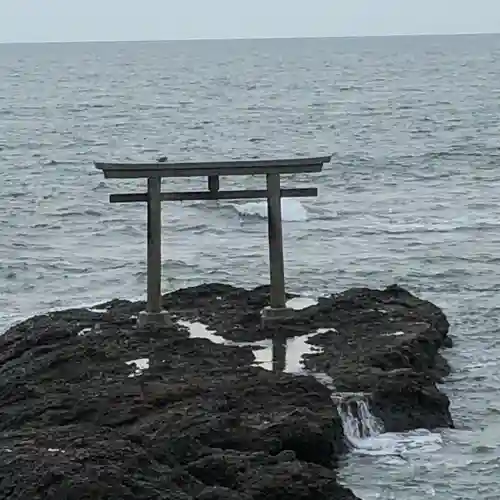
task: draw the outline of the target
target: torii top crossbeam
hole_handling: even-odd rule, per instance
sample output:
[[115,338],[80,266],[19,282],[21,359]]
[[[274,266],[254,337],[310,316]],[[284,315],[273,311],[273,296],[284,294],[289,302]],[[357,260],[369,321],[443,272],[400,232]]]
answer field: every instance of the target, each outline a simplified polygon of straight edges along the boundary
[[[109,179],[144,178],[148,180],[148,188],[146,193],[115,194],[110,196],[111,203],[136,202],[144,202],[148,203],[147,302],[147,309],[139,318],[139,323],[143,325],[150,323],[165,323],[168,319],[168,313],[161,310],[161,201],[250,199],[267,198],[271,290],[270,305],[263,313],[265,319],[275,319],[287,314],[285,291],[281,206],[281,198],[288,197],[317,196],[317,188],[280,189],[280,174],[310,173],[321,172],[324,164],[330,162],[331,156],[268,160],[233,160],[216,162],[154,163],[116,163],[96,162],[95,166]],[[266,190],[255,189],[220,191],[220,176],[266,175]],[[193,177],[208,177],[208,191],[161,192],[161,182],[164,177],[170,178]]]
[[321,172],[324,163],[331,161],[331,156],[325,157],[302,158],[267,160],[235,160],[215,162],[204,162],[164,163],[160,162],[152,163],[108,163],[96,162],[96,168],[102,170],[106,178],[143,178],[151,176],[170,177],[218,176],[273,174],[287,174]]

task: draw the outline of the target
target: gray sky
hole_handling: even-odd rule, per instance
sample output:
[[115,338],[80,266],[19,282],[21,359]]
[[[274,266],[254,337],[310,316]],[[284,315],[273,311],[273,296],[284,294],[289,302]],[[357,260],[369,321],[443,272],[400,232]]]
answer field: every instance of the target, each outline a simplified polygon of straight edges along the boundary
[[31,42],[54,41],[180,39],[203,38],[304,37],[312,36],[355,36],[400,34],[500,32],[500,0],[246,0],[0,0],[0,42]]

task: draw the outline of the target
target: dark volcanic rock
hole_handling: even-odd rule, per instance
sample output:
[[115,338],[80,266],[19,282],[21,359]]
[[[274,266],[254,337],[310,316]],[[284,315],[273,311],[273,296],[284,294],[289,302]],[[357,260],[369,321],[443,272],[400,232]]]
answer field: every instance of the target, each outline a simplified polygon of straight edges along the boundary
[[319,336],[311,341],[323,346],[323,354],[307,357],[306,365],[310,368],[322,369],[334,379],[337,391],[366,392],[370,396],[373,412],[383,420],[386,430],[395,432],[419,428],[453,427],[448,398],[438,390],[436,384],[449,374],[451,368],[440,353],[440,348],[445,347],[449,325],[442,311],[432,303],[418,299],[405,290],[397,286],[391,286],[384,290],[354,289],[323,301],[322,323],[334,326],[337,334]]
[[[375,414],[382,419],[387,430],[398,431],[421,428],[453,427],[448,398],[435,387],[450,371],[450,367],[440,353],[440,349],[452,345],[448,334],[449,324],[443,312],[432,303],[419,299],[397,285],[392,285],[384,290],[352,289],[338,295],[320,299],[318,305],[297,312],[291,320],[276,327],[282,337],[291,337],[311,333],[320,329],[329,330],[314,337],[309,342],[322,347],[323,353],[306,355],[305,363],[308,370],[324,372],[333,378],[336,391],[341,392],[364,392],[370,397]],[[232,341],[254,341],[271,337],[275,333],[272,328],[262,329],[259,322],[261,309],[268,304],[269,288],[264,286],[251,291],[220,284],[215,284],[177,291],[164,297],[164,306],[174,314],[203,321],[220,335]]]
[[[71,499],[288,500],[356,499],[352,493],[337,484],[335,469],[340,456],[346,451],[341,420],[331,400],[331,392],[313,377],[266,371],[252,365],[255,359],[250,346],[215,344],[206,339],[192,339],[184,326],[138,329],[134,317],[145,305],[118,299],[91,309],[70,310],[34,317],[10,329],[0,340],[0,499]],[[286,338],[326,330],[311,339],[323,352],[306,356],[306,368],[330,374],[338,391],[368,393],[374,410],[391,430],[452,425],[447,399],[435,386],[450,369],[438,351],[447,341],[448,323],[439,309],[395,286],[382,291],[358,289],[320,300],[319,304],[297,312],[292,320],[275,327],[260,328],[260,311],[268,302],[268,286],[250,291],[213,283],[165,295],[164,304],[175,320],[201,321],[227,340],[251,342],[279,334]]]

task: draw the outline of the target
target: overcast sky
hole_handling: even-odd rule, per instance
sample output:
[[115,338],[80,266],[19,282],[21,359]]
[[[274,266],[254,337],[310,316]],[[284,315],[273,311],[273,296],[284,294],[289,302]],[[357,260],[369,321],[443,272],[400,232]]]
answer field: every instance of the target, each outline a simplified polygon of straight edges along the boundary
[[211,38],[223,38],[347,36],[406,34],[500,32],[500,0],[246,0],[4,0],[0,0],[0,42],[82,41],[87,40],[137,40]]

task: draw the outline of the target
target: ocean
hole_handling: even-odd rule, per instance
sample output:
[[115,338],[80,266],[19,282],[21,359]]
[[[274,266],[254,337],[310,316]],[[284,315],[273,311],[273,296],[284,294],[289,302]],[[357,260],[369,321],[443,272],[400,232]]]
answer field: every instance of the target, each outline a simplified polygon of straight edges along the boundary
[[[500,334],[499,319],[500,181],[500,35],[477,36],[169,42],[0,45],[0,332],[15,321],[49,309],[93,304],[114,298],[144,297],[145,273],[146,208],[142,205],[110,205],[108,194],[144,190],[144,182],[104,180],[92,163],[99,160],[148,161],[163,156],[175,161],[333,154],[333,159],[321,174],[292,176],[283,180],[286,186],[319,186],[318,198],[283,201],[287,290],[314,297],[356,286],[382,287],[395,282],[442,307],[450,321],[455,347],[445,353],[455,370],[442,388],[450,398],[457,429],[431,433],[420,431],[398,435],[382,434],[363,440],[342,466],[342,480],[363,499],[417,499],[432,497],[447,500],[497,500],[500,487]],[[258,202],[164,203],[164,291],[211,281],[221,281],[251,288],[268,280],[265,204]],[[204,179],[164,181],[164,190],[202,187]],[[222,186],[254,187],[262,183],[258,178],[222,179]]]

